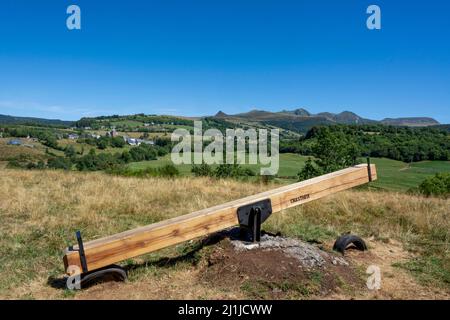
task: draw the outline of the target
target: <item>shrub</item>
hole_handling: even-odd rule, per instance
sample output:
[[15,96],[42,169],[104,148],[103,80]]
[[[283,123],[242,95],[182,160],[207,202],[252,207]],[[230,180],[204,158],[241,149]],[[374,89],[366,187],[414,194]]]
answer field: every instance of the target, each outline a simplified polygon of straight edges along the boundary
[[172,177],[179,176],[179,171],[174,165],[170,164],[158,168],[158,176],[167,177]]
[[61,157],[56,157],[54,158],[50,158],[47,163],[48,168],[55,169],[71,170],[72,165],[71,161],[67,158]]
[[86,155],[81,157],[76,160],[76,166],[79,171],[89,171],[104,170],[113,168],[121,163],[121,161],[119,157],[112,154],[106,153],[97,154],[96,155],[92,148],[88,155]]
[[141,144],[140,146],[132,148],[129,152],[133,161],[137,162],[147,160],[156,160],[157,158],[157,153],[155,149],[149,145]]
[[217,178],[237,178],[242,177],[255,176],[255,174],[252,170],[248,168],[244,168],[237,164],[220,164],[214,171],[214,176]]
[[112,138],[111,139],[111,146],[115,148],[122,148],[125,144],[125,142],[123,138],[121,137],[114,137]]
[[179,172],[177,168],[173,165],[166,165],[161,167],[157,168],[148,167],[143,169],[134,169],[124,166],[114,167],[106,171],[106,172],[111,174],[124,176],[131,177],[171,177],[179,176]]
[[31,163],[35,160],[31,155],[25,154],[21,154],[17,156],[12,158],[9,158],[8,161],[8,167],[11,168],[19,168],[24,169],[28,168],[30,163]]
[[76,151],[73,145],[70,145],[66,147],[64,151],[65,156],[69,158],[74,158],[76,155]]
[[427,196],[433,196],[431,195],[437,196],[450,197],[450,173],[439,173],[434,176],[423,181],[419,186],[419,192]]
[[133,161],[133,159],[129,151],[127,150],[126,150],[122,153],[121,158],[125,163],[128,163]]
[[98,148],[103,150],[107,148],[109,146],[110,142],[109,138],[107,137],[102,137],[97,140],[97,144]]
[[205,163],[200,164],[202,165],[193,165],[191,172],[192,172],[194,176],[198,177],[213,176],[214,173],[212,167],[209,165]]
[[45,169],[46,167],[45,163],[41,160],[40,159],[37,163],[33,162],[29,162],[26,166],[26,168],[30,170],[35,169],[40,169],[38,170]]
[[9,160],[8,165],[7,163],[7,168],[22,168],[22,166],[20,162],[18,160],[14,159],[13,160]]

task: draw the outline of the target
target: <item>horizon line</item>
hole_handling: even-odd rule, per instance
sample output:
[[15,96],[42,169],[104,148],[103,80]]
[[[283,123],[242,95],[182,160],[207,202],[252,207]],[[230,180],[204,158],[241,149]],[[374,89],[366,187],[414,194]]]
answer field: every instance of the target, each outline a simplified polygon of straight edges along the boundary
[[379,122],[388,119],[428,118],[436,121],[439,123],[436,125],[443,125],[448,124],[440,121],[433,117],[424,115],[420,116],[385,117],[381,119],[376,119],[366,118],[361,116],[357,113],[349,110],[345,110],[335,113],[334,112],[322,111],[318,113],[311,113],[307,109],[303,107],[298,107],[300,108],[288,109],[284,108],[279,111],[272,111],[264,109],[251,108],[250,110],[239,113],[234,114],[230,114],[220,109],[214,114],[208,115],[188,115],[164,113],[150,113],[142,112],[122,114],[117,113],[97,115],[93,116],[81,116],[75,120],[72,120],[60,118],[44,117],[36,116],[20,115],[6,114],[0,113],[0,116],[16,117],[21,118],[41,119],[68,122],[75,122],[83,118],[89,118],[108,117],[117,116],[121,117],[137,115],[141,114],[145,116],[169,116],[174,117],[195,118],[199,118],[214,117],[217,113],[221,112],[228,116],[234,116],[247,113],[254,111],[259,111],[263,112],[274,113],[291,112],[297,110],[302,109],[310,113],[311,117],[320,116],[320,113],[328,113],[336,115],[340,114],[344,112],[348,112],[352,113],[361,118],[367,120],[377,121]]

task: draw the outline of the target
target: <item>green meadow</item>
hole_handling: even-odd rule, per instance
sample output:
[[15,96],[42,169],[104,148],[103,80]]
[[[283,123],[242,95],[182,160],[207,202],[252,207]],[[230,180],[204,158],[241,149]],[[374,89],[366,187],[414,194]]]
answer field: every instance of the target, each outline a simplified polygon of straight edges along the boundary
[[[426,161],[413,163],[409,164],[399,161],[382,158],[372,158],[371,161],[377,166],[378,180],[372,183],[371,187],[384,190],[399,191],[403,192],[418,186],[423,180],[440,172],[450,172],[450,161]],[[287,182],[292,182],[296,180],[296,176],[303,166],[308,157],[295,154],[284,153],[280,155],[280,166],[278,174],[278,178]],[[155,168],[172,163],[170,154],[156,160],[139,162],[128,164],[131,169],[143,169],[149,167]],[[185,164],[175,166],[183,176],[191,175],[191,171],[192,165]],[[254,165],[245,164],[244,167],[250,168],[257,174],[261,167],[268,167],[260,164]]]
[[377,181],[373,182],[372,187],[374,187],[386,190],[399,191],[405,191],[411,188],[417,187],[423,180],[440,172],[450,172],[450,161],[427,161],[417,162],[409,164],[399,161],[382,158],[378,159],[375,158],[371,161],[377,165],[378,179]]

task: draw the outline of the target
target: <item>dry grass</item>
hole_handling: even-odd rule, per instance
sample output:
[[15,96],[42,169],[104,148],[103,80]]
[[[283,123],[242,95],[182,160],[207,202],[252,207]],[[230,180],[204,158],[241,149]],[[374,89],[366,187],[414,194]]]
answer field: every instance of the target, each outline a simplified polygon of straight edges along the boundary
[[37,278],[43,279],[63,272],[61,254],[65,246],[74,241],[74,232],[80,229],[86,239],[93,239],[190,212],[229,200],[258,192],[262,189],[259,185],[249,185],[244,188],[233,181],[214,181],[207,179],[195,179],[184,178],[175,180],[161,179],[144,179],[117,177],[98,173],[80,173],[76,172],[1,170],[0,180],[0,296],[8,295],[8,291],[16,286],[29,282]]
[[294,208],[275,218],[271,224],[287,233],[292,233],[292,226],[298,226],[301,221],[306,221],[317,225],[328,226],[327,232],[333,235],[340,232],[350,231],[366,236],[374,236],[379,239],[393,238],[402,240],[406,243],[421,237],[433,237],[436,244],[449,241],[450,221],[450,200],[434,198],[428,198],[399,193],[360,191],[349,191],[333,195],[319,201],[313,202],[301,207]]
[[24,156],[35,159],[41,159],[44,155],[45,150],[41,144],[33,141],[30,139],[20,139],[27,144],[36,146],[33,148],[25,146],[20,146],[8,145],[7,142],[11,139],[4,138],[0,138],[0,161],[5,161],[22,156]]
[[[110,176],[100,173],[81,173],[75,172],[3,170],[0,174],[0,298],[62,298],[66,292],[52,288],[47,283],[48,277],[59,276],[63,273],[61,257],[63,248],[74,241],[74,231],[80,229],[85,238],[89,240],[165,219],[259,192],[274,187],[248,183],[195,178],[161,179],[145,179]],[[450,227],[450,200],[424,198],[402,194],[361,191],[349,191],[274,215],[266,224],[264,228],[312,241],[329,241],[342,232],[349,231],[365,236],[373,236],[377,242],[395,238],[421,257],[426,255],[420,247],[424,245],[433,257],[438,257],[444,269],[444,278],[439,274],[430,276],[433,281],[443,282],[449,271],[448,250]],[[178,286],[170,279],[184,278],[182,274],[195,274],[196,270],[188,264],[170,269],[151,266],[131,275],[132,279],[144,279],[153,287],[170,288]],[[186,292],[183,297],[228,297],[212,288],[203,289],[189,282],[187,289],[192,288],[196,292]],[[182,245],[136,260],[145,262],[166,255],[176,255],[184,250]],[[129,292],[130,283],[126,285],[127,290],[120,290]],[[136,293],[136,297],[150,297]],[[439,283],[447,289],[449,284]],[[142,284],[134,286],[137,291]]]

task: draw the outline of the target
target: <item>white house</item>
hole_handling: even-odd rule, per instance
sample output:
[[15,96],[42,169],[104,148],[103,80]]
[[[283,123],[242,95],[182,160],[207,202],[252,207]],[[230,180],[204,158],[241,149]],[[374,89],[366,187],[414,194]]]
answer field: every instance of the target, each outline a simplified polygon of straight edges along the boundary
[[72,133],[68,135],[68,139],[75,140],[76,140],[80,137],[78,136],[80,135]]
[[148,140],[138,139],[134,138],[124,137],[124,140],[130,145],[134,146],[138,146],[142,144],[153,145],[154,145],[154,141]]
[[140,142],[138,142],[138,139],[132,138],[126,138],[126,141],[128,144],[133,146],[140,145]]

